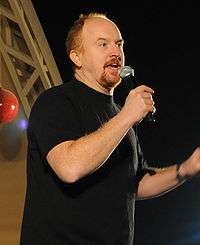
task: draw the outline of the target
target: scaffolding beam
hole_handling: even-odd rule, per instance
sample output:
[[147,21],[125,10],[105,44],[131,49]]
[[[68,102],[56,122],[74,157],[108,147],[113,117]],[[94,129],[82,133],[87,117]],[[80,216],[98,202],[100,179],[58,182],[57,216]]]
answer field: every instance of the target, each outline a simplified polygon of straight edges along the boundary
[[[0,0],[0,52],[1,58],[3,58],[13,83],[23,106],[27,118],[29,117],[31,108],[33,104],[41,92],[53,86],[59,85],[63,83],[62,79],[45,35],[32,3],[31,0]],[[0,84],[2,84],[1,80]]]

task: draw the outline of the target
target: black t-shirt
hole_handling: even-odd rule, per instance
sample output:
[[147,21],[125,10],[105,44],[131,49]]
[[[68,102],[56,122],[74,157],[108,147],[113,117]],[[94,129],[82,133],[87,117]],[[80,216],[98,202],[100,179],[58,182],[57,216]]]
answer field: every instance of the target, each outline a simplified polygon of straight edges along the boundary
[[112,96],[106,95],[99,92],[76,80],[73,80],[69,82],[49,89],[40,95],[33,106],[29,120],[29,124],[27,133],[28,139],[27,170],[27,187],[23,221],[21,233],[21,245],[120,245],[125,245],[132,244],[134,228],[134,194],[136,191],[139,173],[143,168],[145,163],[134,130],[130,129],[117,148],[116,148],[102,167],[92,174],[82,178],[78,181],[74,183],[65,183],[59,179],[51,168],[46,159],[47,154],[53,147],[62,142],[69,140],[75,140],[83,136],[95,131],[119,112],[120,108],[114,103]]

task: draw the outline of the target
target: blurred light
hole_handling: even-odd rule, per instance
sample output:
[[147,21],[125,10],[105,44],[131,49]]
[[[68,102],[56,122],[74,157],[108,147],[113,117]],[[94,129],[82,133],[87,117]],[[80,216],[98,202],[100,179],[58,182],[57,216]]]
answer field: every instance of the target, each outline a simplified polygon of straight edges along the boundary
[[11,109],[14,110],[15,110],[16,106],[15,105],[11,105]]
[[20,120],[19,120],[18,124],[19,128],[23,130],[27,129],[28,125],[28,121],[26,119],[22,119]]

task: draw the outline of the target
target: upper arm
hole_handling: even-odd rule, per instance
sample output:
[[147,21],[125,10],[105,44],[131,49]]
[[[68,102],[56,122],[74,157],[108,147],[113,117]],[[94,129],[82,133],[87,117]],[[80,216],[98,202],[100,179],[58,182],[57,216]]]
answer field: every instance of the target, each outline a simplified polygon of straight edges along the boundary
[[47,93],[38,100],[32,109],[31,114],[29,118],[29,122],[28,135],[30,141],[32,141],[34,136],[35,147],[37,147],[37,151],[40,156],[41,162],[49,164],[58,176],[61,176],[62,169],[64,165],[64,157],[70,145],[77,139],[81,137],[83,133],[80,124],[80,116],[71,100],[59,94],[49,94]]

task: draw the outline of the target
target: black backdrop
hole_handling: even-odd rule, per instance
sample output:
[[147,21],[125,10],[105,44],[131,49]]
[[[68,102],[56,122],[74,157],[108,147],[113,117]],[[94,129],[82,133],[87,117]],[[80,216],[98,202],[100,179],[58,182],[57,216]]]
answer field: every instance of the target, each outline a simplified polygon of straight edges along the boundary
[[[199,30],[199,8],[191,1],[165,1],[161,6],[161,2],[151,1],[124,1],[117,3],[113,1],[71,1],[50,1],[32,0],[34,6],[40,20],[64,82],[70,78],[72,73],[70,65],[66,55],[64,44],[67,32],[73,21],[78,18],[79,14],[94,11],[102,12],[116,22],[122,33],[125,43],[126,64],[134,68],[137,81],[150,86],[156,91],[154,97],[156,104],[156,121],[153,125],[142,122],[138,129],[142,148],[145,156],[153,166],[163,167],[182,161],[189,156],[200,143],[200,135],[199,78],[198,74],[199,58],[199,43],[197,39]],[[200,193],[199,189],[200,179],[195,178],[178,188],[163,196],[156,198],[137,202],[135,220],[136,225],[134,245],[189,245],[200,244]],[[122,84],[115,90],[115,98],[117,102],[123,104],[125,97],[134,84]]]

